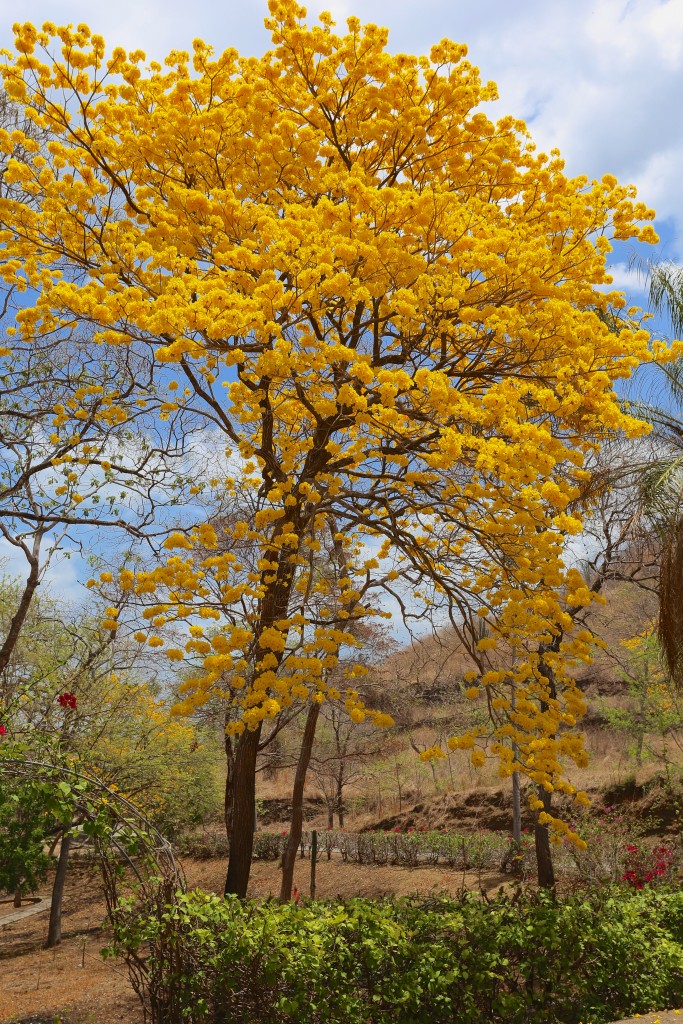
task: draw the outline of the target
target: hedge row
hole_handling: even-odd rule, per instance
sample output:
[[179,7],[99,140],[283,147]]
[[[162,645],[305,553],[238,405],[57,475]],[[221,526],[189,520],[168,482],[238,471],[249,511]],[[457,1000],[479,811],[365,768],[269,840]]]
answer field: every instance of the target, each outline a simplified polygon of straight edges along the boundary
[[[337,851],[345,861],[361,864],[387,864],[411,867],[421,864],[446,865],[457,870],[495,871],[514,866],[520,876],[528,878],[535,872],[535,858],[532,835],[523,835],[521,852],[517,856],[508,833],[485,830],[467,833],[441,830],[430,830],[349,832],[341,830],[318,831],[318,857],[325,858]],[[567,843],[553,849],[553,858],[558,876],[578,879],[589,884],[601,884],[619,881],[631,876],[649,881],[648,875],[661,876],[664,881],[671,880],[680,868],[682,851],[672,843],[655,848],[641,845],[637,824],[603,819],[581,827],[589,843],[583,852]],[[208,834],[184,837],[179,852],[197,857],[226,856],[228,851],[224,835]],[[254,859],[276,860],[281,857],[287,837],[286,830],[257,832],[254,837]],[[301,841],[301,856],[310,854],[311,832],[304,832]],[[662,875],[657,865],[664,859],[668,869]]]
[[[511,853],[510,838],[506,833],[483,830],[471,833],[436,831],[347,832],[342,830],[320,830],[318,834],[318,857],[328,857],[333,851],[340,852],[342,860],[362,864],[392,864],[412,867],[418,864],[442,864],[462,870],[471,869],[497,869],[505,857]],[[227,855],[227,842],[223,835],[207,833],[203,835],[185,836],[177,845],[178,851],[195,857],[214,857]],[[287,831],[258,831],[254,837],[253,859],[275,860],[280,858],[287,838]],[[310,855],[311,833],[303,832],[301,843],[301,855]],[[533,861],[531,837],[524,836],[523,848],[530,867]]]
[[553,899],[521,890],[514,899],[501,894],[487,903],[464,894],[461,899],[306,902],[285,904],[248,902],[195,891],[160,903],[155,914],[122,917],[117,930],[116,952],[148,956],[151,1019],[170,1024],[449,1024],[573,1024],[590,1021],[594,1024],[671,1005],[683,992],[683,893],[670,890],[634,892],[620,886]]

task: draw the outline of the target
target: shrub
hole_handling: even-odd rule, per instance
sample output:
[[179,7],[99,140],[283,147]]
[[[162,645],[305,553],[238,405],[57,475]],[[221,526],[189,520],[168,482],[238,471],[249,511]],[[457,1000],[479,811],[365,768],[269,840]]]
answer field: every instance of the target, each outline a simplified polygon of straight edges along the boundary
[[607,808],[601,813],[587,812],[580,821],[572,823],[572,827],[585,839],[587,845],[584,851],[565,841],[564,849],[574,873],[581,881],[591,885],[617,882],[623,878],[628,857],[628,846],[640,840],[645,831],[645,824],[634,820],[616,808]]
[[114,949],[147,964],[150,1019],[167,1024],[425,1024],[572,1024],[590,1019],[594,1024],[668,1005],[679,997],[683,980],[683,893],[660,890],[642,893],[620,886],[570,895],[559,900],[521,890],[512,899],[502,894],[486,903],[464,893],[460,899],[362,900],[276,904],[223,899],[200,891],[161,898],[153,914],[128,913],[118,917]]
[[679,858],[675,849],[671,846],[662,844],[648,850],[631,844],[626,847],[626,869],[621,879],[635,889],[641,890],[647,886],[669,884],[673,881],[679,866]]
[[259,832],[254,835],[253,857],[256,859],[269,860],[277,860],[282,855],[287,838],[287,831],[275,832]]
[[199,833],[183,833],[174,841],[174,849],[181,855],[192,857],[198,859],[209,859],[227,856],[228,850],[227,838],[224,833],[206,830]]

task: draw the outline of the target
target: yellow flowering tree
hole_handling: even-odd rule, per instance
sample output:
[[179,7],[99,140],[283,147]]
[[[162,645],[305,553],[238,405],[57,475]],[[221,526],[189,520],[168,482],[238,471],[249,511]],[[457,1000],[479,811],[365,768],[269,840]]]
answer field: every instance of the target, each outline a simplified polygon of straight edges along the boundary
[[[482,688],[504,682],[486,661],[499,636],[520,651],[517,665],[506,681],[518,689],[517,712],[530,732],[545,728],[544,719],[524,706],[525,694],[548,691],[541,661],[525,653],[551,641],[566,623],[561,591],[574,603],[592,599],[580,578],[564,569],[564,537],[581,529],[580,518],[566,510],[582,484],[584,454],[602,433],[640,428],[619,410],[612,385],[648,355],[648,334],[633,320],[611,333],[598,314],[624,299],[604,291],[609,238],[653,240],[652,213],[610,175],[598,182],[566,177],[559,153],[537,153],[522,123],[508,116],[492,123],[480,107],[497,94],[466,59],[466,46],[442,40],[425,58],[387,53],[387,30],[349,18],[347,34],[337,34],[328,14],[311,28],[293,0],[272,0],[268,22],[274,48],[257,60],[194,41],[192,55],[179,51],[147,66],[142,51],[106,53],[104,40],[86,28],[15,26],[15,49],[2,67],[5,89],[48,139],[39,145],[21,137],[25,156],[9,159],[5,177],[27,199],[7,197],[0,207],[3,277],[26,291],[26,304],[16,315],[16,335],[28,345],[37,333],[85,323],[103,345],[152,348],[157,366],[156,386],[169,392],[162,416],[193,402],[220,432],[253,497],[253,518],[234,521],[229,529],[260,549],[256,565],[247,572],[233,551],[218,550],[199,568],[193,550],[215,546],[210,525],[169,539],[169,560],[143,577],[123,576],[123,587],[164,597],[155,616],[189,624],[198,603],[218,627],[186,700],[195,705],[226,684],[239,690],[242,712],[235,762],[235,801],[227,889],[245,894],[251,856],[255,761],[262,724],[294,692],[325,698],[325,674],[349,640],[348,615],[363,616],[362,583],[374,574],[407,610],[441,604],[476,655]],[[339,610],[319,621],[305,610],[292,613],[292,594],[320,585],[306,568],[330,521],[341,543],[367,549],[342,583]],[[551,654],[559,694],[542,714],[579,716],[582,706],[564,666],[567,659],[587,651],[580,636]],[[221,605],[241,612],[241,622],[211,606],[208,572],[221,584]],[[295,636],[304,637],[296,666],[280,671]],[[496,629],[480,640],[478,613]],[[8,151],[18,140],[4,134],[0,145]]]

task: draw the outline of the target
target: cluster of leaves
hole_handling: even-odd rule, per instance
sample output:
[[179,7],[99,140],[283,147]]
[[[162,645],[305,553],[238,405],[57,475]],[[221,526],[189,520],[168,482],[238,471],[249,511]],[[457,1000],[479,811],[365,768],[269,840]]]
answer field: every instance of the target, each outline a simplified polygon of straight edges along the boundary
[[45,765],[5,755],[0,762],[0,890],[13,892],[18,896],[34,893],[46,877],[52,858],[47,848],[55,839],[69,835],[96,842],[106,838],[119,853],[137,854],[138,833],[112,804],[117,795],[97,781],[72,770],[65,765]]
[[45,839],[55,825],[55,808],[53,804],[52,794],[46,792],[45,787],[19,780],[3,775],[0,779],[0,890],[14,893],[19,900],[22,894],[34,893],[45,879],[50,862],[50,858],[44,847]]
[[670,1004],[678,996],[683,979],[683,896],[680,892],[630,893],[621,888],[554,899],[521,891],[515,900],[501,895],[486,904],[466,894],[459,899],[401,900],[259,904],[219,898],[199,891],[178,895],[158,915],[120,917],[112,951],[134,956],[149,944],[148,981],[155,1019],[173,1022],[235,1022],[267,1024],[446,1024],[463,1019],[473,1024],[576,1024],[580,1019],[600,1022]]

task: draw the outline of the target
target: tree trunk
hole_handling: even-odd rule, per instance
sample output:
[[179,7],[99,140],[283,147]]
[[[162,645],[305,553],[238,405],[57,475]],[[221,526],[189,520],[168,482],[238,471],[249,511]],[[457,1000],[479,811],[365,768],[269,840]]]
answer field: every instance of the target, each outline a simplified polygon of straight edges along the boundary
[[62,902],[68,864],[69,853],[72,840],[72,835],[62,835],[60,850],[52,892],[52,896],[46,948],[52,948],[60,943],[61,939],[62,911]]
[[14,908],[20,908],[22,900],[22,889],[20,885],[15,889],[13,904]]
[[512,792],[513,814],[513,842],[518,853],[521,847],[521,802],[519,772],[512,772]]
[[15,613],[11,620],[8,632],[0,648],[0,674],[4,672],[8,665],[20,635],[36,590],[40,583],[40,548],[44,532],[42,528],[36,531],[31,550],[24,544],[20,545],[29,563],[29,571],[19,603]]
[[260,726],[255,730],[247,730],[241,735],[237,745],[234,762],[232,816],[231,829],[229,840],[229,859],[224,895],[234,894],[242,898],[246,898],[253,848],[253,832],[255,816],[255,782],[256,760],[261,730]]
[[[224,820],[227,840],[229,845],[232,829],[232,817],[234,793],[234,769],[235,755],[232,737],[226,733],[225,738],[226,770],[226,775],[224,799]],[[226,726],[228,716],[226,714]]]
[[339,777],[337,781],[336,800],[336,806],[339,828],[344,829],[344,816],[345,812],[343,798],[343,780]]
[[289,833],[282,859],[282,878],[280,894],[280,901],[284,902],[290,899],[291,895],[296,854],[302,835],[304,790],[307,772],[310,762],[317,723],[321,705],[313,701],[309,707],[298,759],[292,795],[292,811]]
[[[555,891],[555,878],[550,845],[548,827],[536,821],[534,833],[535,837],[535,847],[537,866],[538,883],[539,887]],[[543,811],[550,813],[552,794],[543,789],[539,793],[539,797],[543,802]]]
[[[555,878],[551,852],[548,826],[540,824],[537,819],[534,830],[538,883],[539,887],[555,892]],[[548,681],[548,696],[555,701],[557,693],[555,676],[551,665],[547,664],[544,658],[545,651],[541,648],[540,653],[539,669]],[[550,813],[552,793],[539,786],[538,795],[543,804],[542,811]],[[561,634],[557,634],[546,651],[558,651],[560,647]],[[548,710],[548,703],[543,699],[540,703],[541,709],[544,713]]]

